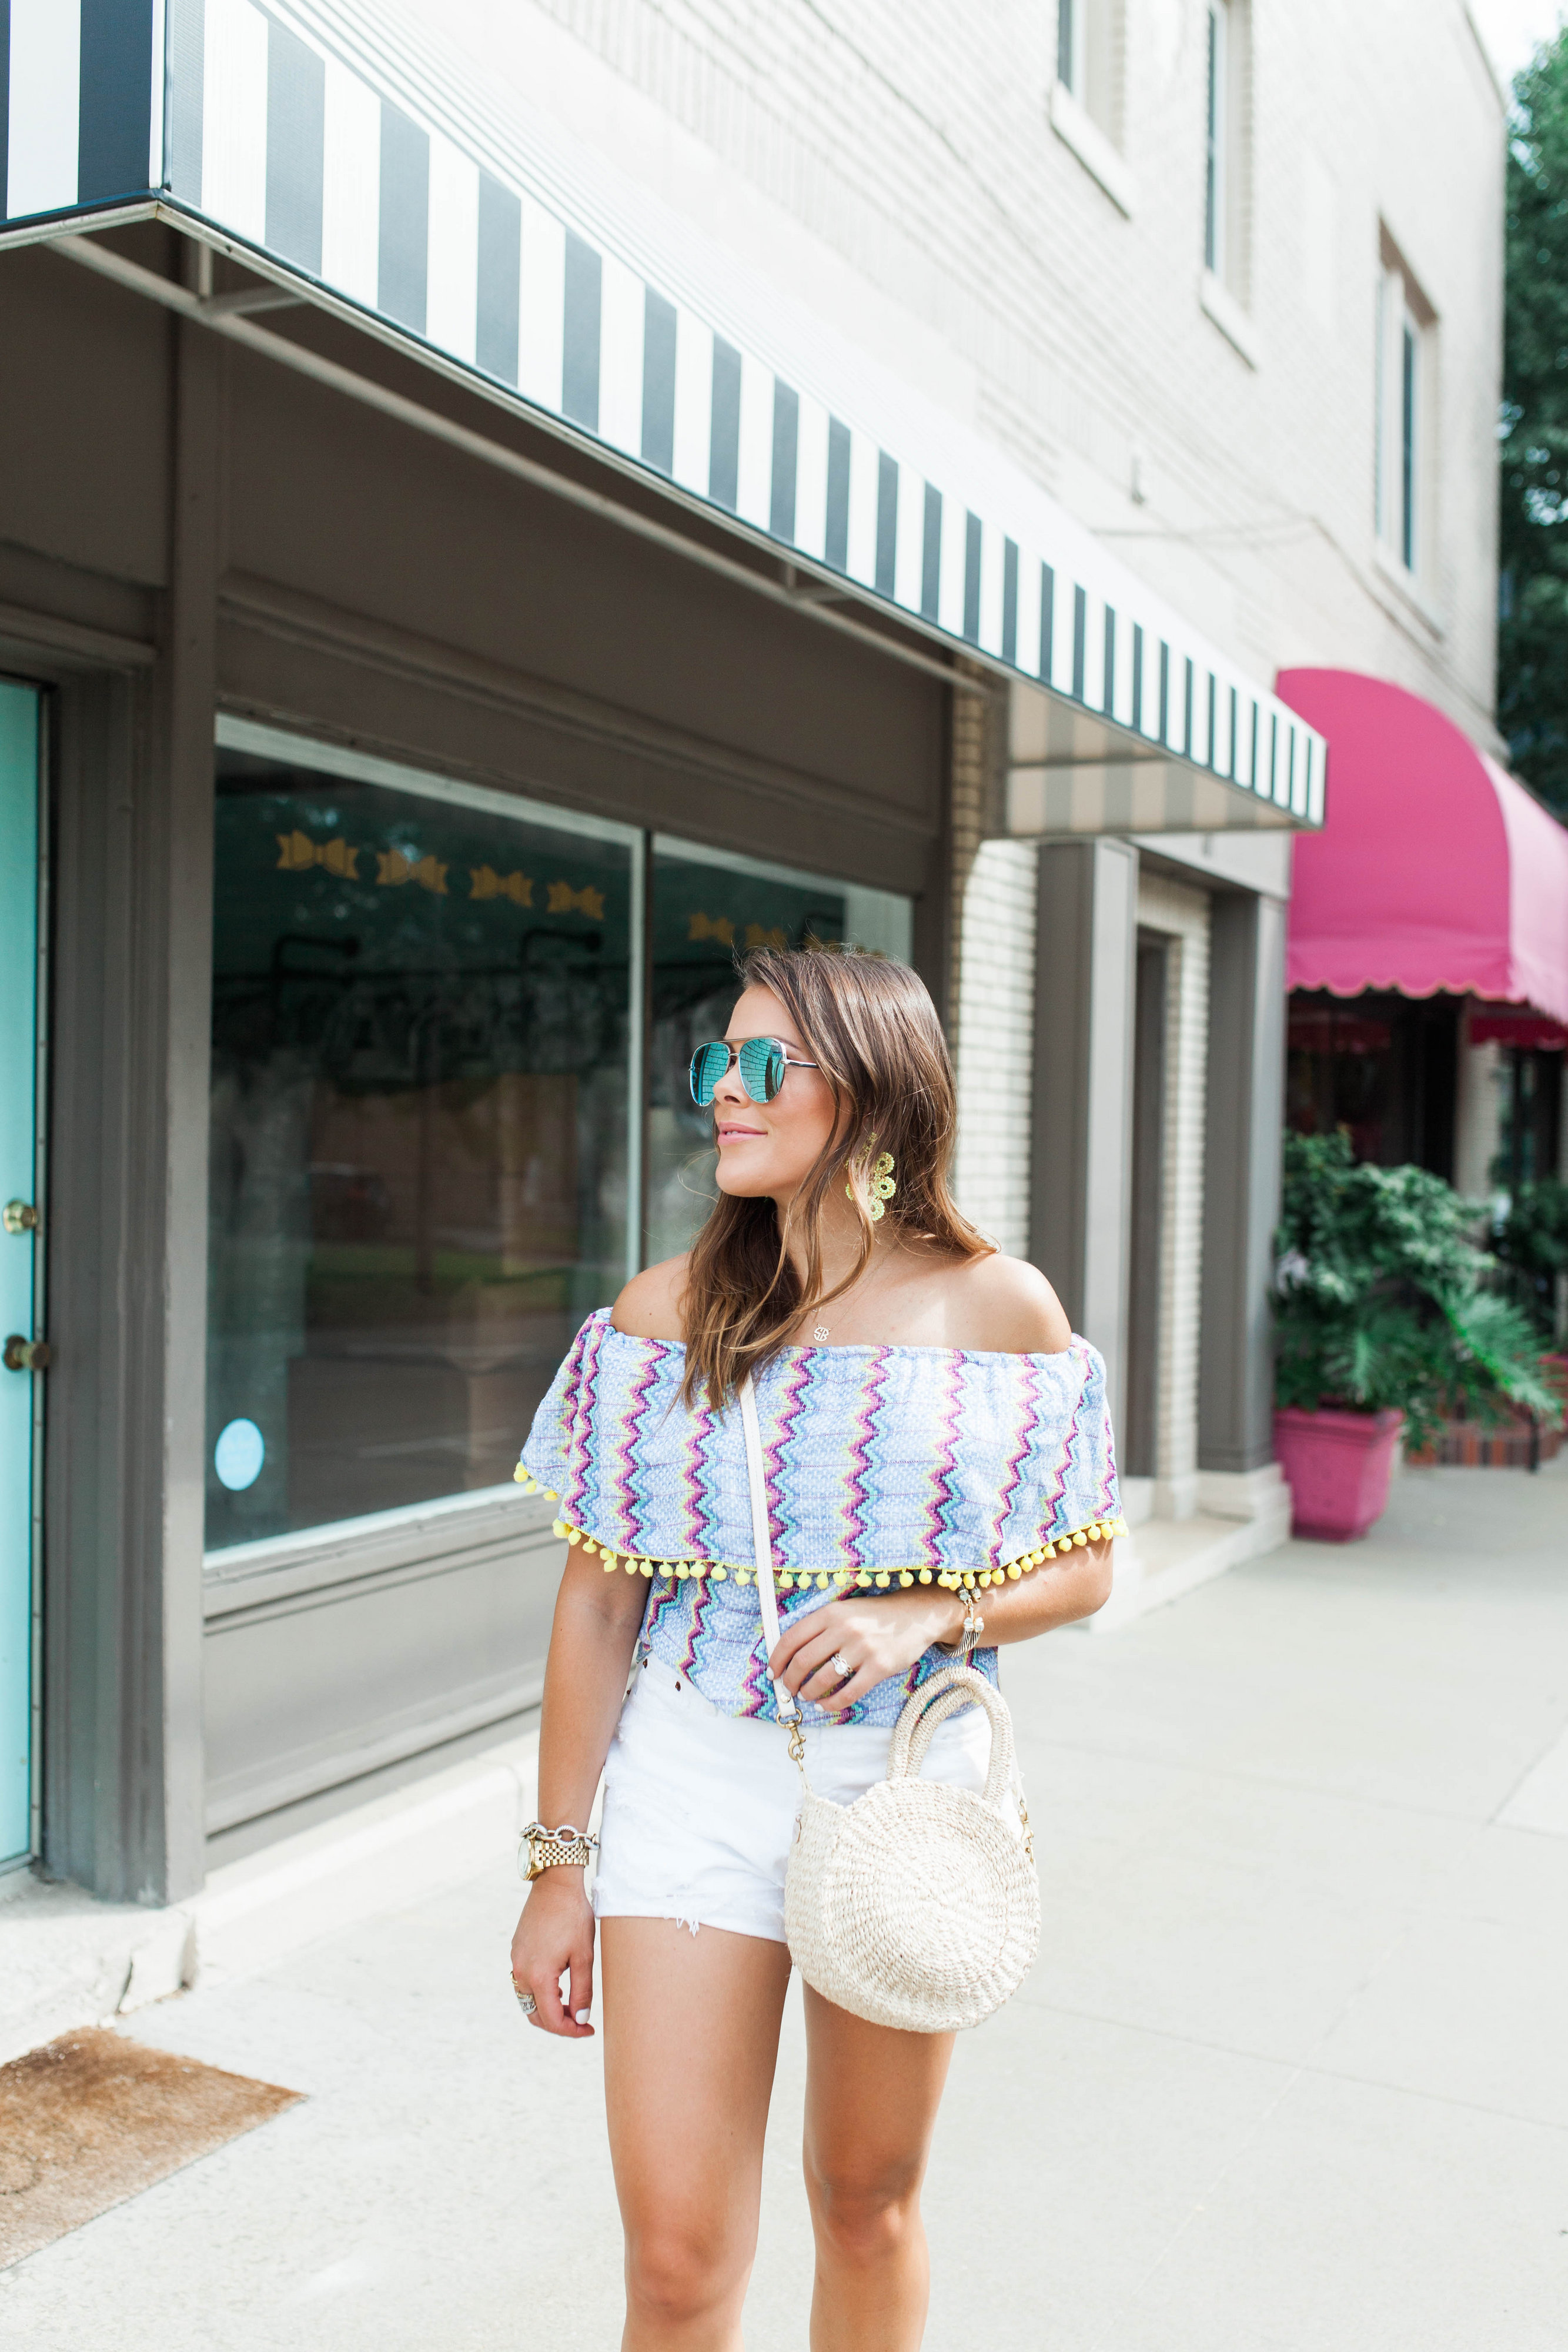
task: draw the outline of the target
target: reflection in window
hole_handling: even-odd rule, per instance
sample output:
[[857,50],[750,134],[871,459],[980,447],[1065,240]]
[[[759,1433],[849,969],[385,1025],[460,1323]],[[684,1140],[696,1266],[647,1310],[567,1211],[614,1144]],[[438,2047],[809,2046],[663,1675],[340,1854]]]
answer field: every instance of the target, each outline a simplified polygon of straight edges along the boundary
[[653,859],[648,1154],[647,1261],[656,1262],[685,1250],[715,1198],[711,1114],[699,1111],[691,1100],[686,1072],[695,1045],[725,1034],[738,990],[737,959],[758,945],[798,946],[810,938],[877,948],[903,961],[909,958],[911,909],[907,899],[741,858],[725,861],[714,854],[660,837]]
[[[497,1484],[507,1478],[533,1410],[582,1314],[614,1297],[627,1268],[632,838],[611,828],[570,829],[455,786],[426,794],[235,749],[219,751],[216,819],[209,1300],[207,1543],[214,1548]],[[240,1445],[231,1433],[242,1422],[260,1434]]]

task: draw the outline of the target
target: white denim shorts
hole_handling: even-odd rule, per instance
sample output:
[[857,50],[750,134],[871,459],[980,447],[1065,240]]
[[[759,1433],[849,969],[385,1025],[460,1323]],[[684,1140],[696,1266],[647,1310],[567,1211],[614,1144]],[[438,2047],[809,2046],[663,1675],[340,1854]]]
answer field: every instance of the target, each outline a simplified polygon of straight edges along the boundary
[[[600,1851],[592,1896],[596,1916],[668,1918],[696,1931],[701,1925],[784,1942],[784,1877],[800,1794],[800,1777],[789,1754],[786,1730],[776,1722],[725,1716],[671,1668],[651,1659],[638,1672],[606,1762]],[[891,1732],[887,1726],[826,1723],[805,1726],[806,1766],[814,1792],[847,1805],[885,1776]],[[984,1786],[989,1753],[989,1722],[977,1706],[938,1725],[923,1767],[924,1776],[977,1790]]]

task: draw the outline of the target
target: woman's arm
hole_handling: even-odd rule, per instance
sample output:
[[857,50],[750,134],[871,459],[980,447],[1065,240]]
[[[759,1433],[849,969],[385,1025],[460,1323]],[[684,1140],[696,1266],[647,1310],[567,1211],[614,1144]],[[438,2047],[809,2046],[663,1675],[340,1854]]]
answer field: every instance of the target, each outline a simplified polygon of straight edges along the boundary
[[[792,1692],[833,1711],[854,1704],[888,1675],[903,1673],[934,1643],[951,1645],[960,1637],[967,1598],[985,1622],[981,1647],[1020,1642],[1096,1612],[1111,1595],[1113,1543],[1103,1539],[1009,1581],[964,1595],[932,1585],[831,1602],[795,1620],[784,1632],[769,1663]],[[855,1670],[847,1682],[827,1663],[840,1651]]]
[[[558,1595],[548,1655],[540,1730],[538,1817],[552,1829],[566,1822],[585,1829],[619,1713],[649,1587],[641,1578],[610,1577],[574,1549],[569,1558]],[[591,2035],[586,2018],[592,1998],[594,1922],[580,1868],[562,1864],[550,1867],[532,1884],[511,1947],[512,1975],[538,2004],[529,2022],[572,2039]],[[559,1979],[570,1973],[570,1997],[563,2003]]]

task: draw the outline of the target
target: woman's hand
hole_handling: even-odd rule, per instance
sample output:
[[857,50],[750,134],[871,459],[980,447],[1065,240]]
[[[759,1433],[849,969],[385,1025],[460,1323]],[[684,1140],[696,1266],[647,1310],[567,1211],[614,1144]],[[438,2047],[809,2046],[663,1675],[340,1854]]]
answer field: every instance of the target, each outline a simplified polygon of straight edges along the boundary
[[[935,1643],[954,1643],[962,1630],[965,1605],[956,1593],[933,1586],[866,1599],[839,1600],[800,1615],[783,1632],[769,1661],[770,1668],[795,1696],[835,1713],[851,1706],[887,1676],[903,1674]],[[840,1653],[852,1670],[848,1679],[830,1661]]]
[[[546,1870],[532,1885],[512,1941],[511,1964],[514,1984],[533,1995],[538,2008],[527,2018],[529,2024],[567,2038],[591,2038],[594,2030],[588,2021],[591,2003],[595,1922],[580,1870],[563,1864]],[[559,1979],[569,1977],[570,1993],[563,2002]]]

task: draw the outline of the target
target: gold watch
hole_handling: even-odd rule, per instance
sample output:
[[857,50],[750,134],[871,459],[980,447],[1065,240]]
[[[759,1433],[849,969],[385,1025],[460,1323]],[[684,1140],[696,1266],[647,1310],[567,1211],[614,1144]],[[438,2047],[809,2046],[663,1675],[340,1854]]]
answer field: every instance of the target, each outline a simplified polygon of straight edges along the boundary
[[542,1822],[536,1821],[528,1825],[520,1834],[518,1852],[518,1872],[526,1882],[532,1882],[551,1867],[561,1865],[585,1867],[599,1843],[597,1837],[582,1832],[570,1822],[549,1830]]

